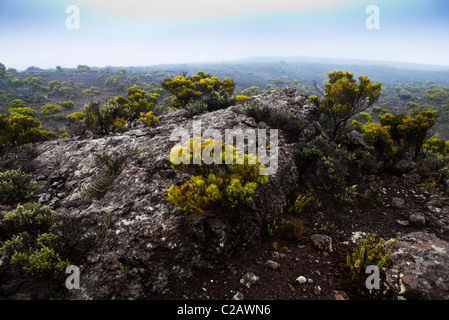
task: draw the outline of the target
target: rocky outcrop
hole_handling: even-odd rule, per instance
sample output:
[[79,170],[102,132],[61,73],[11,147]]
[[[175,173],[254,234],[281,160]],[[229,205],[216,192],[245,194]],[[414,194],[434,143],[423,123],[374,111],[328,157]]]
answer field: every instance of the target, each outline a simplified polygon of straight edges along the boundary
[[[270,152],[278,151],[278,168],[275,174],[270,176],[267,184],[257,190],[251,201],[235,210],[218,209],[191,216],[186,215],[167,201],[167,190],[171,185],[184,182],[190,177],[184,173],[175,172],[170,166],[168,159],[171,148],[180,141],[169,140],[174,129],[186,129],[191,135],[195,121],[201,121],[202,130],[216,129],[224,136],[225,129],[256,129],[260,126],[252,119],[233,111],[233,107],[197,116],[191,119],[184,118],[181,110],[162,116],[160,124],[154,128],[134,127],[124,134],[116,134],[84,140],[75,138],[42,143],[35,146],[39,155],[33,162],[46,189],[39,201],[53,207],[61,216],[74,221],[73,225],[82,229],[83,238],[89,238],[91,246],[83,252],[84,258],[80,266],[80,290],[72,290],[72,299],[142,299],[154,292],[160,292],[168,286],[171,280],[190,276],[194,270],[213,264],[230,254],[258,243],[267,223],[276,219],[282,214],[287,198],[297,187],[298,172],[293,161],[293,148],[279,135],[278,149]],[[119,172],[99,197],[87,197],[86,193],[101,171],[95,159],[95,154],[106,153],[121,159]],[[270,103],[287,105],[306,117],[312,117],[303,92],[275,91]]]
[[397,243],[396,248],[389,261],[389,266],[386,270],[386,279],[388,288],[394,291],[397,299],[406,299],[447,300],[449,297],[449,242],[441,239],[430,233],[424,231],[410,233],[404,237]]

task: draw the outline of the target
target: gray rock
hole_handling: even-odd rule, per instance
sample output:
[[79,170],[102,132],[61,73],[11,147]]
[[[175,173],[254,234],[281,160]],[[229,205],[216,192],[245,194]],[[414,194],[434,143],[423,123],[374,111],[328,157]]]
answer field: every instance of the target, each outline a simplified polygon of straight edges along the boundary
[[248,272],[240,279],[240,283],[244,285],[248,288],[250,288],[250,287],[258,282],[260,278],[253,273],[252,272]]
[[232,297],[234,301],[235,300],[244,300],[244,296],[241,292],[237,291],[237,293]]
[[401,198],[399,198],[395,197],[391,199],[391,206],[396,209],[403,209],[405,206],[405,200]]
[[267,260],[264,265],[274,270],[276,270],[280,265],[280,264],[276,262],[271,260]]
[[320,234],[316,234],[311,236],[311,240],[314,246],[322,250],[325,250],[332,251],[332,238],[326,235]]
[[[85,253],[81,277],[81,290],[68,293],[71,299],[144,299],[147,292],[161,292],[171,281],[192,276],[193,270],[210,266],[226,258],[227,253],[259,244],[263,233],[261,229],[269,221],[277,220],[283,214],[288,195],[294,193],[298,186],[298,170],[293,159],[298,146],[287,144],[283,136],[279,135],[278,149],[279,153],[277,172],[269,177],[268,183],[256,191],[251,200],[231,213],[216,209],[192,216],[187,216],[166,200],[169,186],[189,180],[189,175],[172,170],[168,159],[171,149],[181,140],[173,141],[169,140],[174,129],[185,129],[191,136],[193,121],[201,121],[202,130],[217,129],[224,138],[226,129],[254,129],[252,119],[234,111],[235,107],[198,115],[193,119],[184,118],[183,112],[174,111],[161,116],[158,126],[153,129],[140,128],[132,129],[126,133],[86,139],[65,139],[54,143],[50,141],[35,144],[36,154],[33,164],[39,174],[51,178],[49,182],[65,182],[58,186],[57,194],[62,197],[52,203],[58,214],[72,217],[75,226],[81,220],[86,227],[82,232],[100,237]],[[265,99],[273,108],[290,108],[306,119],[310,120],[310,135],[319,132],[313,117],[314,108],[310,108],[307,93],[289,89],[283,89],[252,98],[261,102]],[[111,155],[125,155],[120,173],[108,187],[103,195],[97,198],[87,198],[83,191],[100,171],[95,162],[95,154],[105,152]],[[119,272],[121,264],[132,270],[139,270],[138,277],[133,278],[120,276]],[[150,150],[138,154],[132,150]],[[143,131],[150,134],[142,136]],[[43,198],[46,202],[52,199]]]
[[407,99],[411,98],[411,96],[410,92],[404,89],[402,89],[398,92],[398,96],[402,99]]
[[298,284],[303,284],[307,283],[307,278],[303,276],[300,276],[296,278],[295,282],[300,283]]
[[443,240],[428,232],[413,232],[400,239],[393,249],[392,254],[384,267],[386,275],[386,284],[389,290],[393,292],[397,299],[443,300],[449,299],[449,242]]
[[426,219],[424,214],[420,213],[414,213],[410,215],[409,220],[414,223],[418,224],[423,225],[426,223]]

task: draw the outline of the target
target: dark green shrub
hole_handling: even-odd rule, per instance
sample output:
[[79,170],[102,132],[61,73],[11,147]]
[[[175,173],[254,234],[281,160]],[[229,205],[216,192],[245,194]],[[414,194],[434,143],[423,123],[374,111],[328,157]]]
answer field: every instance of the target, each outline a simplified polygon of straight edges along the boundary
[[27,143],[36,142],[41,141],[49,137],[51,133],[42,129],[40,121],[29,116],[13,113],[9,118],[4,114],[0,114],[0,144],[6,144],[21,145]]
[[62,109],[52,104],[46,104],[41,107],[41,114],[44,116],[48,118],[57,118],[61,116],[62,114]]
[[42,230],[48,230],[55,222],[56,213],[47,207],[37,203],[27,203],[23,205],[18,205],[16,209],[7,213],[4,217],[4,227],[8,232],[17,233],[27,232],[33,234]]
[[32,174],[26,174],[19,169],[17,170],[11,170],[3,172],[0,172],[0,203],[4,203],[11,202],[24,199],[31,197],[36,189],[36,185],[32,178]]
[[306,233],[306,229],[301,221],[297,219],[292,219],[294,220],[283,220],[278,230],[280,235],[290,240],[297,241],[301,241]]
[[289,142],[298,141],[301,137],[304,130],[307,124],[305,120],[298,115],[288,110],[284,109],[278,109],[272,108],[266,105],[260,105],[252,103],[248,103],[246,106],[241,109],[241,112],[247,116],[254,118],[258,122],[264,122],[271,127],[279,129],[283,131],[285,135]]
[[114,129],[114,123],[115,119],[121,117],[126,119],[130,117],[128,110],[122,107],[118,104],[102,104],[98,102],[92,102],[84,106],[83,111],[84,115],[83,122],[87,129],[97,134],[107,134]]
[[60,234],[54,230],[56,219],[56,213],[48,208],[36,203],[28,203],[24,205],[18,205],[16,209],[7,213],[3,219],[4,227],[8,234],[12,235],[9,239],[0,244],[0,251],[10,266],[17,268],[16,270],[25,272],[27,274],[40,278],[47,278],[53,281],[61,278],[66,267],[71,263],[66,259],[62,258],[62,254],[64,250],[64,243],[60,241]]
[[15,108],[9,108],[8,111],[11,115],[14,114],[19,114],[33,117],[35,116],[35,112],[32,108],[28,107],[17,107]]
[[71,100],[67,100],[69,101],[60,101],[60,104],[63,108],[68,109],[73,109],[74,105],[74,102]]
[[120,173],[122,169],[122,166],[126,158],[130,151],[128,151],[122,154],[114,155],[105,152],[96,154],[95,157],[95,163],[97,168],[99,168],[99,172],[93,177],[90,183],[82,192],[89,198],[99,198],[104,195],[115,179]]
[[23,100],[19,99],[16,99],[12,100],[9,104],[9,108],[22,108],[26,107],[26,103]]

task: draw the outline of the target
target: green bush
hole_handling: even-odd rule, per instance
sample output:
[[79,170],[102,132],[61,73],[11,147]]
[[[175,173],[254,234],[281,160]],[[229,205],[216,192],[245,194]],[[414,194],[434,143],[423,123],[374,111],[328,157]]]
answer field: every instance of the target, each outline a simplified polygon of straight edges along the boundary
[[58,116],[56,115],[62,114],[62,109],[52,104],[46,104],[41,107],[41,113],[42,115],[50,118],[53,117]]
[[140,113],[140,118],[139,120],[144,123],[148,126],[150,127],[154,124],[158,122],[160,118],[155,116],[154,116],[152,111],[150,111],[146,113]]
[[82,192],[89,198],[99,198],[104,195],[115,179],[120,173],[124,162],[128,152],[121,154],[111,154],[105,152],[101,153],[95,154],[95,163],[97,168],[99,168],[99,172],[95,175],[92,180],[89,184]]
[[34,115],[35,117],[35,112],[32,108],[28,107],[16,107],[14,108],[9,108],[8,111],[11,114],[9,115],[15,114],[19,114],[33,117]]
[[69,101],[60,101],[60,104],[63,108],[68,109],[73,109],[74,105],[74,102],[71,100],[67,100]]
[[290,111],[286,109],[275,109],[265,105],[261,105],[253,103],[249,103],[241,109],[241,112],[247,116],[254,118],[256,122],[264,122],[271,127],[282,130],[286,137],[290,142],[298,141],[302,134],[307,124],[307,122],[299,116]]
[[0,203],[4,203],[16,201],[24,199],[31,197],[36,189],[36,185],[34,181],[32,181],[32,174],[26,174],[19,169],[17,170],[11,170],[3,172],[0,172]]
[[30,275],[42,278],[48,278],[51,280],[59,279],[63,275],[63,271],[71,263],[66,259],[62,258],[62,254],[64,250],[64,245],[60,240],[60,235],[52,230],[55,225],[56,217],[56,213],[48,208],[36,203],[28,203],[24,205],[18,205],[16,209],[7,213],[3,219],[4,227],[11,236],[10,238],[1,244],[0,251],[9,264]]
[[4,221],[4,226],[7,231],[16,233],[27,232],[32,234],[41,230],[47,230],[53,225],[55,221],[56,213],[47,207],[42,205],[38,203],[27,203],[23,205],[18,205],[16,209],[9,212],[5,214],[3,221]]
[[200,71],[192,77],[180,76],[169,78],[164,78],[161,82],[162,88],[175,96],[172,100],[173,107],[178,108],[189,108],[189,103],[192,103],[196,100],[202,99],[208,106],[208,111],[217,110],[231,105],[237,100],[232,96],[235,85],[231,79],[227,78],[221,81],[216,77],[212,77],[208,74]]
[[13,113],[9,118],[4,114],[0,114],[0,144],[9,144],[20,145],[28,143],[41,141],[49,137],[51,133],[42,129],[40,121],[29,116]]
[[116,118],[129,118],[129,110],[126,109],[117,104],[102,104],[98,102],[92,102],[87,105],[85,105],[82,111],[84,114],[83,122],[88,130],[92,131],[94,133],[105,135],[114,129],[114,122]]
[[84,117],[85,116],[83,112],[74,112],[76,113],[69,114],[67,117],[67,118],[71,123],[75,123],[79,121],[82,121]]
[[[217,206],[229,208],[233,208],[250,200],[257,189],[268,181],[268,175],[262,175],[260,171],[264,166],[257,162],[257,157],[245,154],[243,158],[239,158],[235,147],[231,146],[226,146],[222,143],[214,140],[207,140],[203,143],[198,139],[194,140],[190,140],[186,146],[173,148],[169,158],[173,169],[184,172],[197,173],[198,175],[192,176],[191,180],[180,186],[176,185],[172,185],[168,191],[168,200],[175,205],[187,213],[201,213],[213,206]],[[181,163],[176,164],[175,157],[190,160],[191,163],[194,158],[200,159],[201,164],[191,164]],[[203,152],[207,152],[214,159],[213,164],[208,164],[204,163]],[[232,164],[225,164],[226,154],[228,150],[228,155],[232,156]],[[201,156],[195,152],[201,150]],[[237,163],[242,159],[242,164]]]
[[296,241],[300,241],[306,233],[306,229],[301,221],[296,219],[292,219],[294,220],[283,220],[278,230],[280,235],[290,240]]
[[26,107],[26,103],[23,100],[19,99],[16,99],[12,100],[9,104],[9,108],[22,108]]
[[393,146],[393,140],[390,134],[390,126],[384,126],[371,122],[362,127],[363,136],[364,141],[372,145],[378,153],[379,156],[383,156],[386,155],[387,157],[391,156],[394,151]]
[[145,113],[155,109],[156,106],[155,103],[157,99],[157,94],[147,95],[144,90],[139,89],[137,88],[131,87],[126,90],[127,94],[126,98],[122,96],[119,96],[114,99],[109,100],[109,104],[116,106],[120,109],[127,109],[128,118],[134,119],[139,117],[140,113]]
[[368,234],[366,238],[358,242],[353,252],[346,257],[346,264],[350,269],[352,276],[352,280],[359,280],[365,276],[365,270],[370,264],[380,268],[384,265],[391,255],[391,248],[399,241],[399,237],[386,244],[385,240],[381,239],[376,244],[376,234]]

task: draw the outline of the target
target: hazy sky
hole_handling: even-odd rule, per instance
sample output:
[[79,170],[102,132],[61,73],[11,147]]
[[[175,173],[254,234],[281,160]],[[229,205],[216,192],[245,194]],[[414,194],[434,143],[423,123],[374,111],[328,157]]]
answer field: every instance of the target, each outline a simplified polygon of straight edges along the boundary
[[[57,65],[64,67],[76,67],[79,63],[91,66],[143,66],[156,64],[216,61],[227,61],[241,58],[267,56],[283,57],[298,56],[364,59],[422,63],[426,64],[449,65],[449,0],[315,0],[311,1],[291,0],[176,0],[154,1],[131,0],[0,0],[0,61],[8,67],[20,70],[33,66],[44,68],[53,68]],[[372,20],[374,11],[365,11],[369,5],[375,5],[379,10],[379,20]],[[65,11],[70,4],[79,9],[79,20],[74,19],[73,11]],[[369,29],[366,25],[367,18],[370,26],[377,21],[380,29]],[[78,22],[79,29],[69,28]]]

